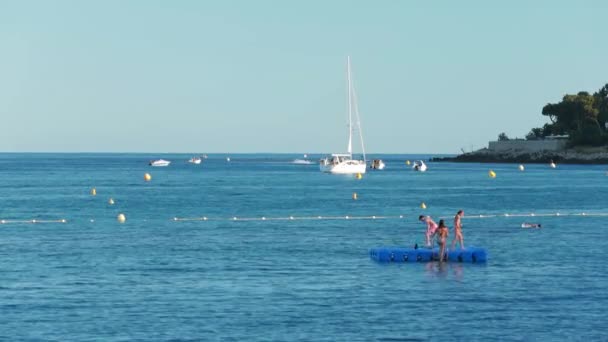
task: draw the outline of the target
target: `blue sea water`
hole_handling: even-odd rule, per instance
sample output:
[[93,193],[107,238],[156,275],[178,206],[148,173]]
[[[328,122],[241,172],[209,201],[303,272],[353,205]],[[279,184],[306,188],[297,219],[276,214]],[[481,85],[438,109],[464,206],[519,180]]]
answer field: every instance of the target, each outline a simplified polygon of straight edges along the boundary
[[[6,220],[0,227],[0,340],[116,341],[137,340],[305,341],[544,340],[607,340],[608,275],[605,227],[608,217],[592,215],[607,213],[608,174],[606,166],[559,165],[555,170],[545,165],[527,165],[523,173],[514,164],[484,164],[430,163],[427,173],[412,172],[403,161],[421,156],[381,155],[388,167],[383,171],[369,172],[361,179],[320,173],[316,164],[298,165],[290,162],[302,155],[269,154],[229,155],[211,155],[198,166],[186,162],[190,155],[110,154],[0,154],[0,219]],[[408,246],[423,242],[425,227],[416,220],[420,213],[450,220],[458,209],[464,209],[465,244],[486,247],[490,258],[486,265],[425,263],[379,264],[369,259],[368,249],[381,245]],[[147,162],[160,157],[173,161],[169,168],[151,168]],[[521,229],[522,222],[542,223],[542,229]],[[14,221],[66,219],[66,222],[32,223]],[[115,220],[120,212],[127,216],[124,225]],[[496,179],[488,178],[488,169],[496,171]],[[152,175],[150,183],[142,179],[146,172]],[[176,220],[204,217],[208,220]],[[89,195],[94,186],[97,196]]]

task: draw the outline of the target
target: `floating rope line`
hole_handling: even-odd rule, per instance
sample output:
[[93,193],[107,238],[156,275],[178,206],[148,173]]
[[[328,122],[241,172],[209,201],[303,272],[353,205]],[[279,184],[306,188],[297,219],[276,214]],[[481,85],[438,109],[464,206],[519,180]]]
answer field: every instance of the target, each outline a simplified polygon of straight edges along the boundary
[[[338,216],[320,216],[300,216],[278,217],[240,217],[234,216],[230,218],[196,217],[182,217],[184,218],[175,217],[171,220],[184,222],[191,221],[280,221],[303,220],[391,220],[407,218],[417,218],[419,215],[393,215],[385,216],[381,215],[363,216],[352,216],[348,215]],[[465,216],[468,219],[500,218],[517,217],[567,217],[571,216],[584,217],[608,217],[608,213],[588,213],[584,212],[578,213],[564,213],[556,212],[554,213],[532,213],[512,214],[508,213],[500,214],[481,214],[473,215],[469,214]],[[441,216],[438,218],[443,219],[451,218],[453,216]]]
[[405,217],[404,215],[394,216],[355,216],[345,215],[343,216],[300,216],[278,217],[241,217],[223,218],[199,217],[188,217],[182,218],[174,217],[172,221],[280,221],[303,220],[364,220],[387,219],[401,219]]
[[[491,214],[483,215],[485,214],[475,215],[471,215],[469,214],[465,216],[468,219],[488,218],[511,217],[570,217],[574,216],[581,217],[585,216],[592,217],[607,217],[608,213],[588,213],[584,212],[578,213],[563,213],[557,212],[555,213],[538,213],[516,214],[511,214],[507,213],[503,214]],[[449,218],[452,216],[443,216],[438,218],[444,219]]]
[[17,220],[10,220],[2,219],[1,221],[0,219],[0,224],[34,224],[55,223],[67,223],[67,219],[58,219],[54,220],[46,219],[37,219],[23,220],[25,219]]
[[[361,216],[341,215],[320,215],[316,216],[300,216],[268,217],[264,216],[258,217],[240,217],[236,216],[230,217],[209,217],[205,216],[197,217],[174,217],[169,221],[180,222],[209,221],[227,221],[240,222],[263,221],[309,221],[332,220],[386,220],[417,219],[419,215],[365,215]],[[592,212],[548,212],[543,213],[514,213],[492,214],[466,214],[465,219],[506,218],[555,217],[608,217],[608,213]],[[37,224],[60,223],[68,223],[68,219],[1,219],[0,224]],[[451,216],[436,216],[440,219],[449,219],[453,217]],[[96,222],[95,218],[87,221]]]

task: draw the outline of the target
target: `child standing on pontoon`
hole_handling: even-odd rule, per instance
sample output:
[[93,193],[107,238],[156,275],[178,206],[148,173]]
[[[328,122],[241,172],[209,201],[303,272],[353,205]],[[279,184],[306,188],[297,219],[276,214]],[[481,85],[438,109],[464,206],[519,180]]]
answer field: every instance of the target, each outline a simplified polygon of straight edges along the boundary
[[431,248],[432,244],[432,240],[431,238],[434,234],[438,226],[432,219],[430,216],[420,215],[419,217],[419,221],[423,222],[426,224],[427,228],[425,236],[426,240],[426,246]]
[[454,218],[454,234],[455,232],[454,238],[452,241],[451,248],[454,249],[457,242],[460,244],[460,248],[464,250],[464,241],[462,233],[462,222],[461,220],[464,215],[464,214],[463,210],[459,210]]
[[439,224],[436,230],[434,235],[437,235],[437,242],[440,248],[439,251],[439,262],[442,262],[447,261],[446,249],[446,245],[449,233],[448,227],[445,224],[443,219],[439,221]]

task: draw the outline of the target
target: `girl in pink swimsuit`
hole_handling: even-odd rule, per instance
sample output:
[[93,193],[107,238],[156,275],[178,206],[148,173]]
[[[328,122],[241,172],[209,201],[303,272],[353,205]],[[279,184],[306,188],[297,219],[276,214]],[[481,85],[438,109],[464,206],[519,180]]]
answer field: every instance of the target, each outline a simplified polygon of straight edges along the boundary
[[432,239],[431,238],[434,234],[438,226],[431,218],[430,216],[419,215],[419,221],[423,222],[426,224],[427,228],[425,236],[426,238],[426,246],[431,246]]

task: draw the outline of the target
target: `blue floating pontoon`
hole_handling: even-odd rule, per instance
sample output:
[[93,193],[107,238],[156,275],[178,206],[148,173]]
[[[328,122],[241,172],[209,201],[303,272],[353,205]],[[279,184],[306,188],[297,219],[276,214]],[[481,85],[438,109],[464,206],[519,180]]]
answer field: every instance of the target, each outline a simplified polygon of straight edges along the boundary
[[[439,248],[420,248],[382,247],[378,247],[370,249],[370,258],[378,262],[427,262],[439,260]],[[446,254],[448,262],[475,263],[485,263],[487,259],[487,254],[485,249],[476,247],[468,247],[464,249],[459,248],[452,250],[448,249]]]

